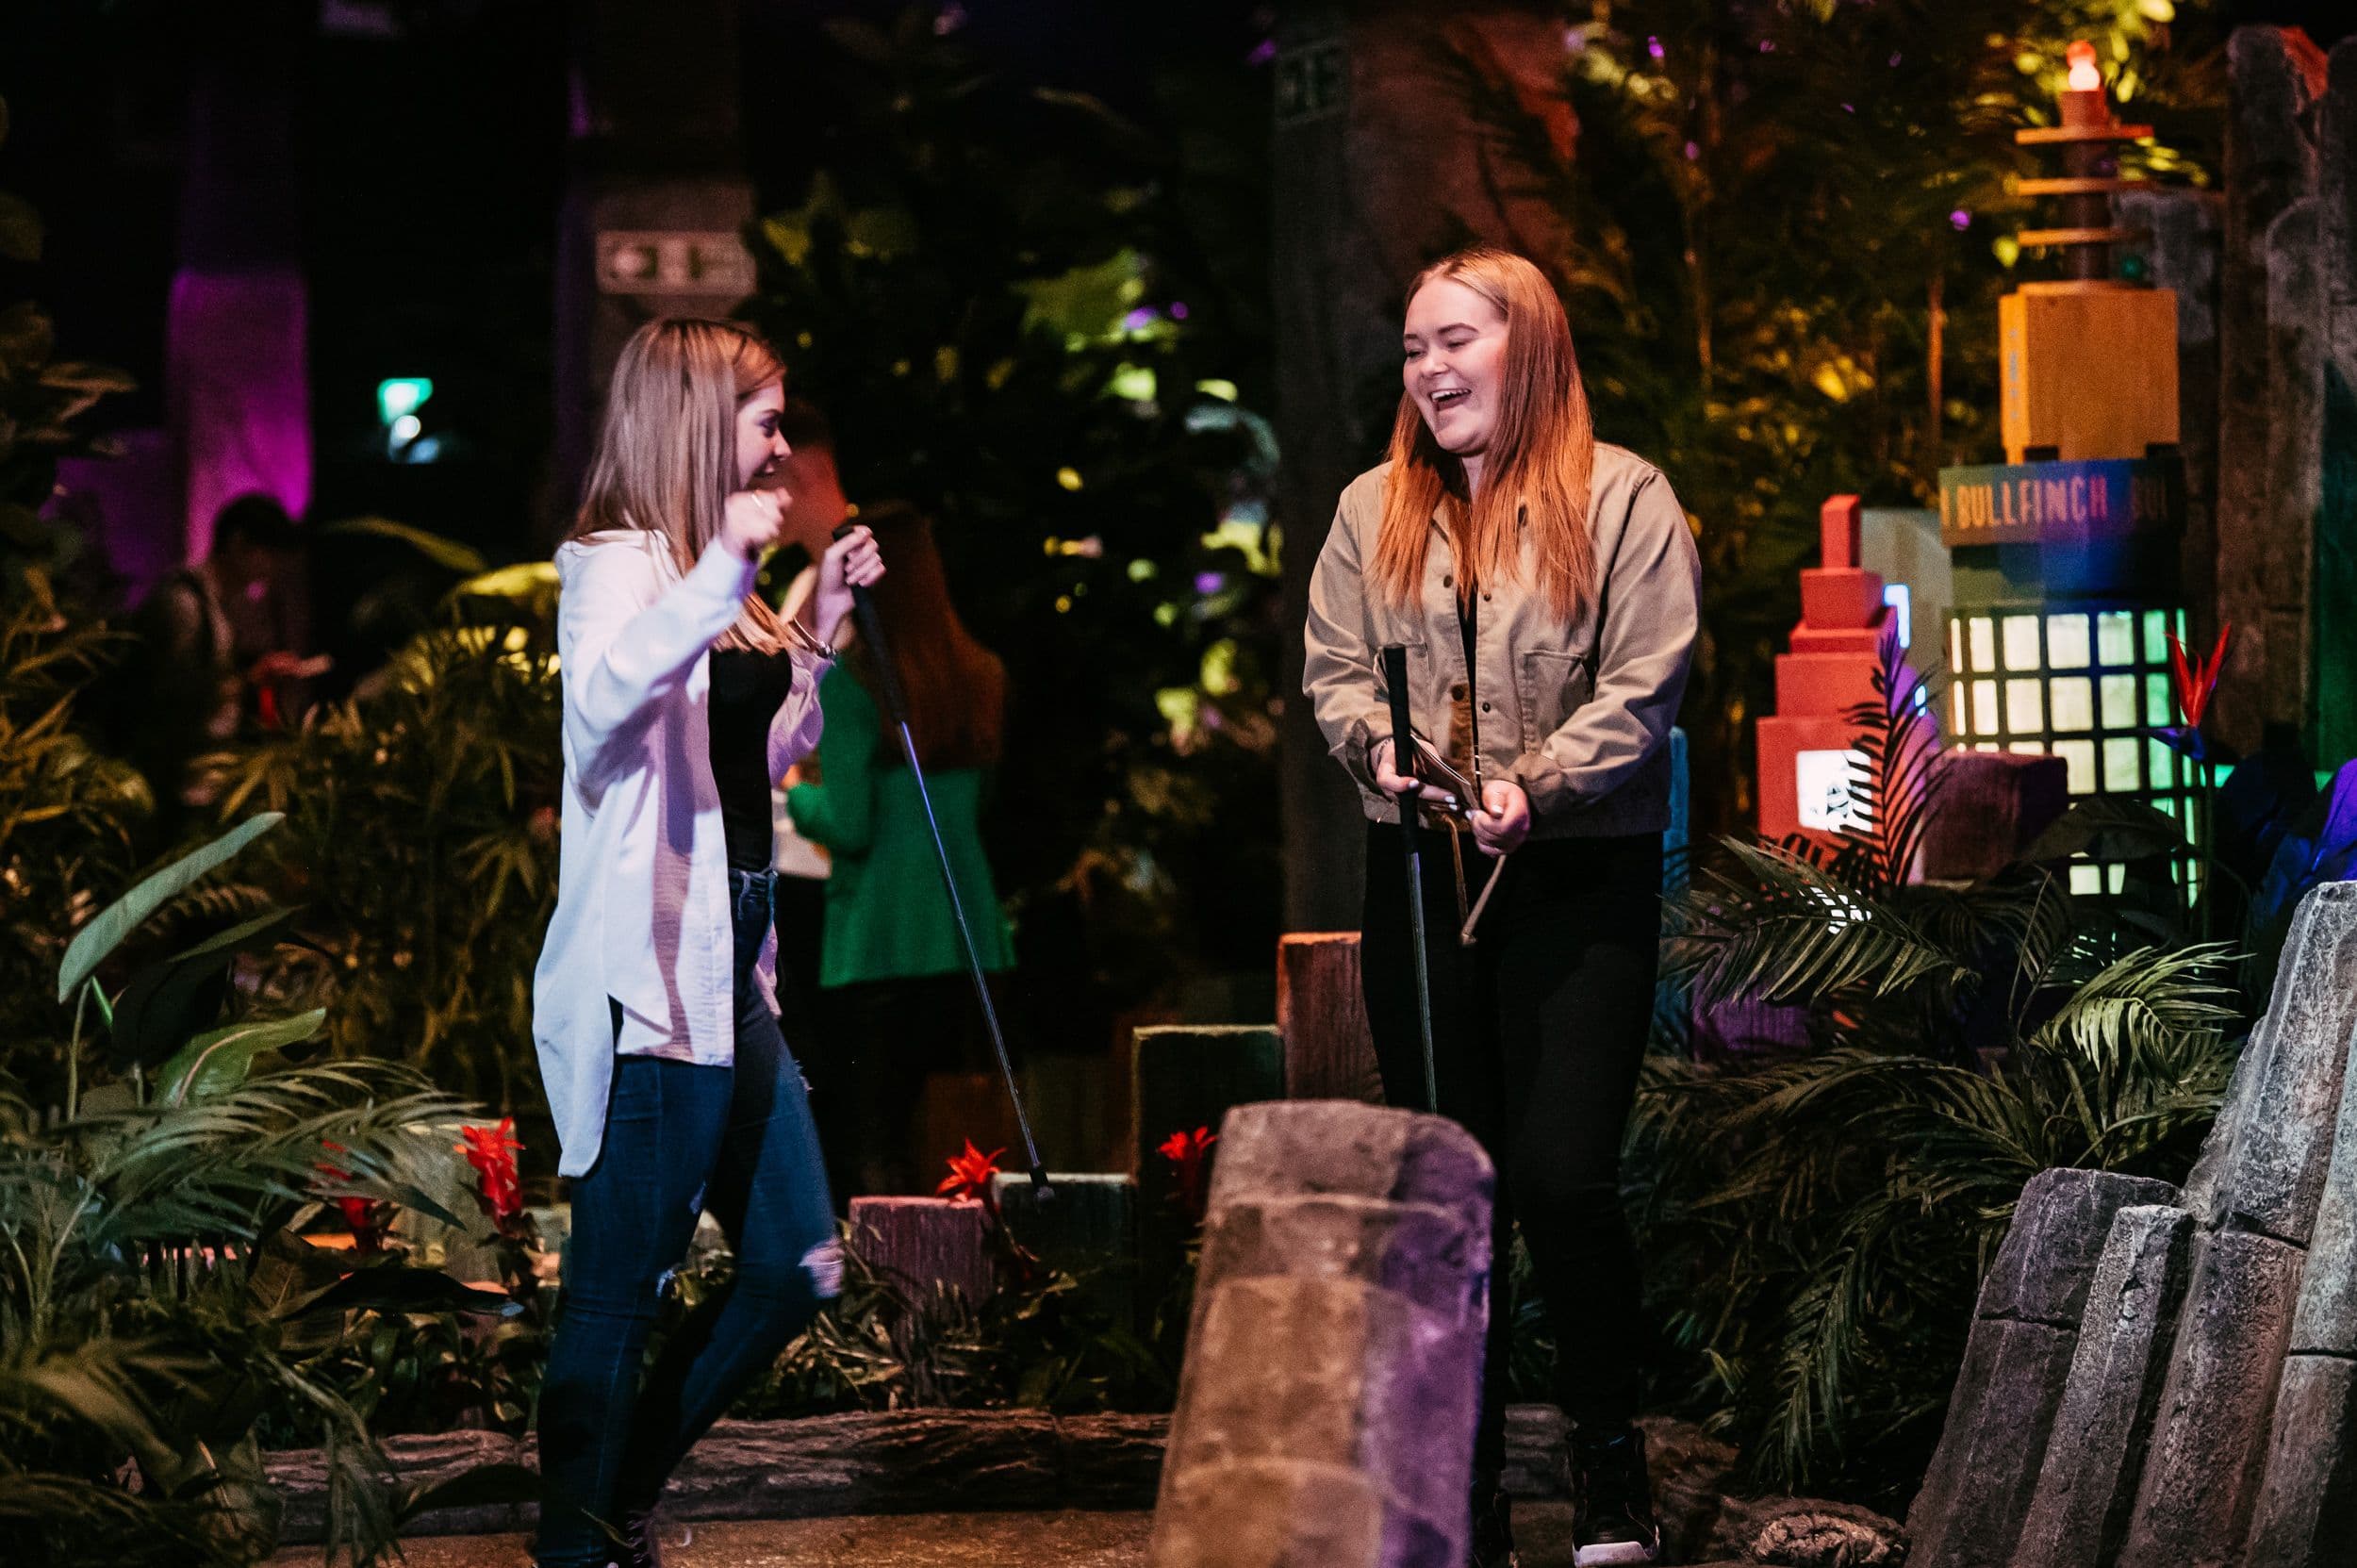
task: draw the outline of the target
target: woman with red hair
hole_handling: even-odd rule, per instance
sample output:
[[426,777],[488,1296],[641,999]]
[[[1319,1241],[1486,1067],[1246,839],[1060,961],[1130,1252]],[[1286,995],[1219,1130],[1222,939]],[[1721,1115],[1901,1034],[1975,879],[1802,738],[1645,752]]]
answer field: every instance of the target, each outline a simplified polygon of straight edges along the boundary
[[[1427,266],[1409,288],[1402,392],[1387,461],[1346,488],[1311,579],[1304,685],[1328,746],[1360,786],[1369,829],[1361,959],[1366,1006],[1389,1100],[1426,1109],[1409,916],[1395,813],[1402,794],[1431,800],[1409,749],[1393,734],[1376,651],[1405,646],[1411,724],[1475,789],[1461,810],[1473,841],[1462,874],[1424,882],[1438,1106],[1483,1143],[1498,1170],[1492,1279],[1503,1275],[1519,1220],[1558,1345],[1558,1394],[1570,1420],[1580,1494],[1574,1535],[1579,1565],[1652,1561],[1659,1549],[1636,1416],[1643,1337],[1638,1259],[1619,1204],[1618,1152],[1650,1026],[1657,962],[1663,830],[1669,825],[1670,738],[1698,626],[1699,558],[1687,517],[1663,474],[1630,452],[1596,442],[1564,309],[1541,271],[1524,257],[1479,246]],[[1475,1564],[1514,1561],[1501,1476],[1509,1303],[1494,1292],[1473,1477]],[[1474,943],[1459,943],[1460,899],[1479,900],[1495,880]]]

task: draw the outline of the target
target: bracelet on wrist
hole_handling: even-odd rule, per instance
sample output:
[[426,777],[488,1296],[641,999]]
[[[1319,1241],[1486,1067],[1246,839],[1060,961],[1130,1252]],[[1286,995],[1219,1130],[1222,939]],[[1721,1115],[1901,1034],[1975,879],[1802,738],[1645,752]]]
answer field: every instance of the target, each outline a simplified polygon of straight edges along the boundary
[[837,650],[832,646],[820,640],[797,620],[789,619],[782,622],[790,639],[803,651],[821,660],[832,662],[837,658]]

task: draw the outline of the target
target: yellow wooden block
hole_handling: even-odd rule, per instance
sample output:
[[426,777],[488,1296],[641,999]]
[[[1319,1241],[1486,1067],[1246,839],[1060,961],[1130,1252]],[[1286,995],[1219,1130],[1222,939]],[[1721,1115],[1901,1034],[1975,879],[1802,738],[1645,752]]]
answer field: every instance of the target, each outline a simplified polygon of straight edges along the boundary
[[2003,437],[2009,462],[2021,463],[2028,447],[2052,447],[2063,461],[2144,457],[2151,443],[2174,443],[2179,439],[2176,298],[2170,290],[2064,283],[2026,285],[2000,301]]

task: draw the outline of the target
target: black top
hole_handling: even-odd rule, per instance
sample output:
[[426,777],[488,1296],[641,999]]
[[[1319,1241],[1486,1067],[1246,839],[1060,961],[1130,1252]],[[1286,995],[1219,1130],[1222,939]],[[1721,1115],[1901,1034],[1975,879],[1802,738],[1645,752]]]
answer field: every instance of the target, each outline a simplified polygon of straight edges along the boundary
[[717,648],[710,657],[709,728],[711,765],[720,802],[729,866],[736,869],[762,870],[770,867],[772,857],[771,780],[768,775],[767,739],[770,723],[791,689],[793,666],[787,654]]

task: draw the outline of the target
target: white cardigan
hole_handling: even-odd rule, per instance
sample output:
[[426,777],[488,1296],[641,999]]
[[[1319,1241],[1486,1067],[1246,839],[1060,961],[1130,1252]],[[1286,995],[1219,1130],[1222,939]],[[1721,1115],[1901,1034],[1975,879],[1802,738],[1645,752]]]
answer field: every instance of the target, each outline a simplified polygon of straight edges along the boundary
[[[617,1052],[609,999],[621,1004],[637,1048],[703,1064],[728,1065],[733,1056],[733,944],[722,815],[708,756],[708,649],[737,619],[756,569],[717,538],[684,576],[658,535],[623,529],[568,542],[557,551],[564,768],[558,900],[535,974],[534,1036],[560,1145],[560,1175],[582,1176],[597,1162]],[[825,663],[794,651],[791,690],[768,727],[768,766],[773,780],[816,749],[821,723],[816,689]],[[761,985],[771,992],[775,939],[761,953]]]

